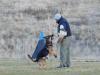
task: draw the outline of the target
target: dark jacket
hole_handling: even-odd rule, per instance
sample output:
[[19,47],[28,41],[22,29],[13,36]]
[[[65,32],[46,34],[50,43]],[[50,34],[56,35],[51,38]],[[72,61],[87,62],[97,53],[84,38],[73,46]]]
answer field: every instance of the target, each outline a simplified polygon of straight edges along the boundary
[[67,33],[67,37],[70,36],[71,36],[71,32],[69,24],[66,19],[65,20],[62,16],[60,19],[60,20],[57,21],[58,25],[58,34],[60,31],[60,25],[63,25],[65,30]]

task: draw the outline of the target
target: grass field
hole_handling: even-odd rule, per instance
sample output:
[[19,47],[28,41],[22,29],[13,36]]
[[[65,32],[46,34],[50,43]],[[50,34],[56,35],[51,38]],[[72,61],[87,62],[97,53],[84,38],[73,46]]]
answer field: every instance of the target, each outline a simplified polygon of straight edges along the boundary
[[56,64],[58,63],[51,61],[47,63],[49,64],[47,69],[43,70],[40,70],[38,69],[36,64],[31,62],[32,61],[27,60],[29,61],[22,60],[24,61],[20,60],[0,60],[0,75],[100,75],[100,62],[74,62],[76,61],[72,62],[72,66],[69,68],[60,69],[54,68],[58,65]]

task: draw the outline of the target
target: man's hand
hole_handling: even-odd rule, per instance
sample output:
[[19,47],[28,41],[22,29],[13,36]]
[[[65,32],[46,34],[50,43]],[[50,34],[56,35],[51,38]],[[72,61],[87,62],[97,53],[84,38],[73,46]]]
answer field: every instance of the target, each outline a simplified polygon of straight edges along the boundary
[[60,31],[59,35],[58,33],[59,37],[57,43],[62,43],[64,38],[65,35],[66,37],[67,33],[68,32]]
[[63,41],[64,36],[60,37],[59,36],[57,43],[62,43]]

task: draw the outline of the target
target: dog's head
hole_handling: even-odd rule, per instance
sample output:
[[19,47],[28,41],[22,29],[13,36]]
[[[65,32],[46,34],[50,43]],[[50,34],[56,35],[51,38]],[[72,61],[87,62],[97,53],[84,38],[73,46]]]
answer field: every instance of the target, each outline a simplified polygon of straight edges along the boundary
[[46,41],[46,45],[47,47],[52,46],[53,46],[52,39],[53,41],[53,35],[54,37],[53,33],[52,35],[45,36]]

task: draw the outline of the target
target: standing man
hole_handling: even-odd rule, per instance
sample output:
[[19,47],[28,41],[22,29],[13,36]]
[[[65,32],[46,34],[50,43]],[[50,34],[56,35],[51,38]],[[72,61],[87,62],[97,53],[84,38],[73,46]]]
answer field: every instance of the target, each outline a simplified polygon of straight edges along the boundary
[[58,42],[60,45],[60,65],[56,68],[70,67],[70,52],[69,48],[70,44],[70,40],[71,32],[69,24],[66,19],[61,16],[62,15],[58,13],[54,16],[54,20],[55,18],[57,25],[58,23],[58,28],[57,26],[58,30]]

